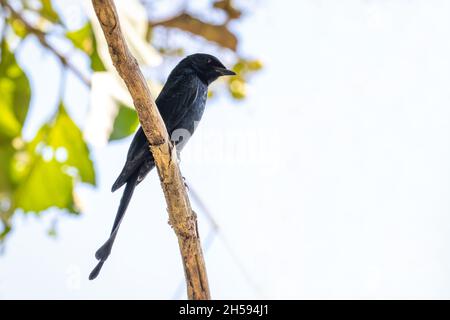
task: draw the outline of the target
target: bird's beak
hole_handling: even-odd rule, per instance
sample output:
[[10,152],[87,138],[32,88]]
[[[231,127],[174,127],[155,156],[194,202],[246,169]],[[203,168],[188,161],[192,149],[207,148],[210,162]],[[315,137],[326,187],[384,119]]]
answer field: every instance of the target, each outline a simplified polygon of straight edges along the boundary
[[221,76],[236,75],[236,73],[232,71],[225,68],[219,68],[221,67],[217,68],[216,69],[216,70]]

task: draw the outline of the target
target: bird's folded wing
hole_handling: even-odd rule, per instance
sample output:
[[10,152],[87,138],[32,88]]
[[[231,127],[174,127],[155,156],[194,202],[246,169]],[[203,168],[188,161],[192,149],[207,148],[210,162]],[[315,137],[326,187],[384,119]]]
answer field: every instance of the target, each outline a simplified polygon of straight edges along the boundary
[[[170,77],[156,101],[157,106],[162,117],[166,125],[169,135],[176,129],[178,125],[192,108],[192,106],[197,96],[199,88],[197,81],[201,81],[194,75],[188,75],[184,74],[178,76]],[[134,172],[139,169],[144,162],[154,160],[150,152],[149,152],[147,139],[141,126],[139,128],[134,137],[129,149],[126,162],[122,171],[112,187],[112,193],[124,185]]]
[[175,130],[189,111],[192,111],[192,106],[198,94],[199,88],[199,78],[193,74],[183,74],[176,76],[169,77],[169,78],[165,86],[156,101],[160,113],[166,125],[169,135]]
[[113,192],[118,189],[127,182],[130,177],[138,170],[146,160],[149,161],[154,160],[150,152],[149,153],[148,143],[145,135],[141,127],[140,127],[136,133],[130,146],[126,162],[120,174],[114,183],[111,190]]

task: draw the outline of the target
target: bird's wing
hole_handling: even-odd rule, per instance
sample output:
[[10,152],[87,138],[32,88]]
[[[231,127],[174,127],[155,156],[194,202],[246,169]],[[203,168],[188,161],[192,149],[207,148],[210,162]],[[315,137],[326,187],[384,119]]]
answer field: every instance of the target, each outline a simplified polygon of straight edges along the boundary
[[[194,75],[186,74],[181,75],[169,78],[161,93],[156,100],[156,104],[170,134],[182,120],[190,109],[196,98],[198,93],[198,80]],[[142,164],[146,161],[153,162],[153,157],[149,152],[147,139],[142,128],[140,126],[133,139],[128,152],[126,162],[122,170],[112,187],[113,192],[125,184],[134,172],[139,169]]]
[[197,97],[199,90],[199,79],[193,74],[192,73],[178,75],[173,77],[169,77],[165,87],[158,97],[156,101],[159,111],[166,125],[169,135],[176,129],[178,125],[186,115],[192,109],[191,107]]
[[141,126],[139,128],[134,137],[128,151],[127,158],[126,162],[121,172],[116,180],[113,185],[111,191],[114,192],[126,183],[131,176],[135,173],[145,161],[146,159],[150,161],[153,159],[148,147],[148,143],[145,135]]

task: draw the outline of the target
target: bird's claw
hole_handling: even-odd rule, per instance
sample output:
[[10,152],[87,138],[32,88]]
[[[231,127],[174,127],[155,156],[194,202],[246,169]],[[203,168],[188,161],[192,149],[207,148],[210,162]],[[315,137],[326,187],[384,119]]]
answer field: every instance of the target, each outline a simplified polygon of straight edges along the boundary
[[182,175],[183,182],[186,189],[189,190],[189,187],[186,181],[186,178],[183,176]]

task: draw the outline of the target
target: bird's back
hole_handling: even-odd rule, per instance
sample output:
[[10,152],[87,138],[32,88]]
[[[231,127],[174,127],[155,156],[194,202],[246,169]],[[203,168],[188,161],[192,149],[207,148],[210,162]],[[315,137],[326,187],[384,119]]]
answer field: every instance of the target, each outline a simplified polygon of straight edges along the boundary
[[[166,84],[156,100],[156,104],[163,120],[165,124],[170,137],[176,143],[178,148],[182,149],[193,133],[204,112],[208,89],[206,84],[200,80],[192,70],[178,70],[175,68],[168,78]],[[149,151],[149,145],[141,126],[139,128],[134,137],[129,149],[126,162],[122,171],[113,186],[112,191],[116,190],[126,183],[130,176],[139,169],[139,175],[138,182],[142,181],[149,171],[153,170],[154,164],[153,157]]]

